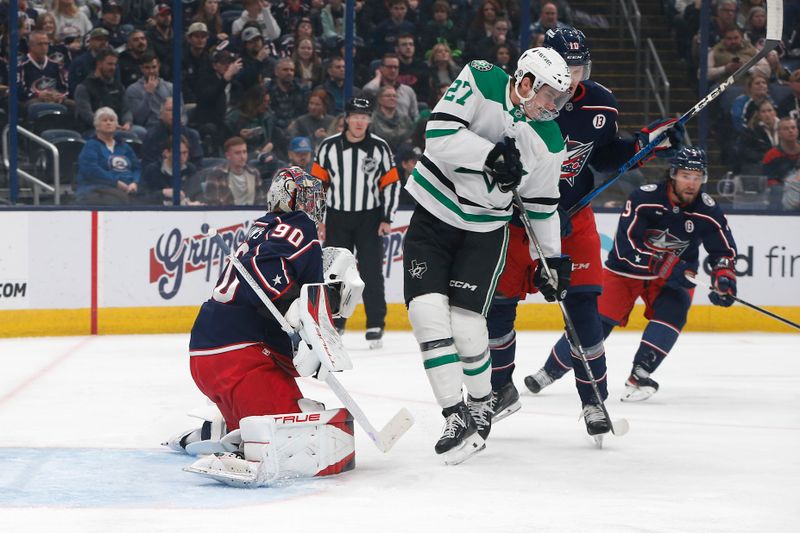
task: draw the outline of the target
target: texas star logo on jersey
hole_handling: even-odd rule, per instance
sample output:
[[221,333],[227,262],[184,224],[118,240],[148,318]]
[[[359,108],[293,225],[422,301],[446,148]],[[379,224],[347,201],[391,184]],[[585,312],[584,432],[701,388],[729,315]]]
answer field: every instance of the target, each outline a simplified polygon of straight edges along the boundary
[[660,252],[671,252],[680,255],[689,247],[689,241],[684,241],[671,234],[668,229],[663,230],[655,229],[650,229],[645,232],[645,244],[652,250]]
[[586,164],[592,152],[594,141],[583,143],[569,139],[567,135],[565,142],[567,149],[567,155],[562,165],[560,179],[568,182],[570,186],[574,186],[575,177],[579,175]]

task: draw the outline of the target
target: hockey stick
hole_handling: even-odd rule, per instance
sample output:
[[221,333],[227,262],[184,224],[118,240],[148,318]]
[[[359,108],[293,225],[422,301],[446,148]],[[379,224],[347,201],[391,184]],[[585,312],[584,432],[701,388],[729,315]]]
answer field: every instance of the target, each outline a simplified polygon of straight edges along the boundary
[[[331,389],[374,443],[378,449],[385,453],[389,451],[397,440],[413,425],[414,419],[410,412],[405,408],[400,409],[384,427],[378,432],[360,407],[336,378],[332,372],[325,372],[324,381]],[[208,235],[212,240],[229,259],[237,271],[244,279],[286,333],[291,336],[296,335],[296,332],[254,279],[231,250],[220,235],[211,229]]]
[[[629,431],[629,422],[624,418],[612,421],[588,362],[585,351],[581,343],[573,323],[563,301],[557,300],[563,317],[568,337],[578,352],[580,359],[590,381],[595,396],[614,435],[623,436]],[[520,212],[528,237],[533,244],[539,257],[545,277],[548,281],[557,279],[556,275],[551,271],[546,262],[545,254],[535,233],[521,198],[516,188],[512,189],[514,202]]]
[[[716,290],[711,286],[706,286],[706,289],[710,292],[715,292],[721,295],[725,295],[729,297],[733,300],[754,310],[779,321],[787,325],[800,330],[800,325],[754,304],[748,302],[734,295],[726,294]],[[696,278],[686,275],[687,279],[697,284]]]
[[[769,0],[767,4],[767,28],[765,44],[761,50],[754,56],[679,118],[670,128],[678,124],[684,125],[737,81],[752,67],[780,44],[782,35],[783,19],[783,0]],[[568,214],[571,218],[579,211],[590,204],[592,200],[618,180],[622,175],[635,166],[667,138],[667,128],[640,150],[617,170],[615,175],[594,188],[568,210]]]

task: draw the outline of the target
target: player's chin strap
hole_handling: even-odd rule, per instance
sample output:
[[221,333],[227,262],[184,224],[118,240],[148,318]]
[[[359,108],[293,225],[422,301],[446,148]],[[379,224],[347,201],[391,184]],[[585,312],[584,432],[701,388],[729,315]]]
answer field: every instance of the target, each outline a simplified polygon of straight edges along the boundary
[[[757,63],[780,44],[782,38],[783,20],[783,0],[769,0],[766,5],[767,13],[767,25],[766,38],[763,48],[755,55],[678,119],[671,127],[674,127],[678,124],[684,125],[741,78]],[[594,188],[569,209],[568,214],[571,218],[579,211],[590,204],[592,200],[618,180],[626,172],[640,163],[667,138],[667,128],[654,138],[616,171],[615,175]]]
[[[570,341],[578,353],[583,366],[590,381],[596,399],[614,435],[621,436],[625,435],[629,429],[629,422],[625,419],[612,420],[599,390],[597,382],[589,365],[585,349],[583,348],[576,330],[568,312],[562,300],[557,299],[564,320],[566,332]],[[545,254],[529,220],[522,200],[517,189],[515,187],[512,191],[514,202],[518,209],[529,239],[535,249],[543,268],[541,270],[548,281],[558,278],[547,264]]]
[[[413,415],[405,408],[400,409],[384,427],[378,432],[360,407],[336,378],[332,372],[336,368],[332,368],[324,373],[324,381],[353,416],[356,421],[368,435],[378,449],[385,453],[389,451],[394,444],[414,423]],[[270,312],[287,335],[294,336],[298,334],[278,310],[252,276],[233,253],[220,235],[212,230],[208,235],[212,240],[228,258],[238,272]],[[315,339],[311,344],[313,348],[317,340],[324,343],[326,339]],[[326,357],[320,357],[324,367]]]

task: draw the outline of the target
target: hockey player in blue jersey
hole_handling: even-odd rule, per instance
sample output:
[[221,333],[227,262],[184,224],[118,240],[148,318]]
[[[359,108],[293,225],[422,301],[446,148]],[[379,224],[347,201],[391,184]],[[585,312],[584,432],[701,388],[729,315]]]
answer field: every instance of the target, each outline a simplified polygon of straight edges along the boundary
[[[210,297],[202,306],[193,327],[189,343],[191,375],[199,389],[215,404],[222,416],[214,413],[199,416],[207,421],[202,428],[186,431],[164,444],[175,450],[205,456],[187,469],[230,484],[259,485],[282,469],[301,475],[329,475],[352,469],[354,462],[352,419],[346,409],[323,410],[321,404],[303,398],[295,377],[317,375],[322,358],[301,334],[294,340],[281,327],[261,298],[268,298],[294,329],[301,330],[304,318],[300,305],[301,286],[324,283],[328,304],[314,306],[315,315],[350,316],[363,288],[352,253],[339,248],[322,249],[317,230],[325,212],[325,195],[320,181],[296,166],[279,170],[268,192],[268,213],[253,222],[246,240],[235,247],[235,256],[255,281],[262,294],[256,292],[229,259]],[[296,445],[302,449],[285,451]],[[303,304],[311,308],[311,300]]]
[[625,402],[646,400],[660,387],[651,377],[674,345],[686,321],[694,290],[694,277],[699,267],[698,253],[700,244],[706,249],[711,273],[711,291],[708,297],[713,304],[726,307],[733,304],[736,293],[736,275],[734,267],[736,248],[734,239],[722,210],[702,188],[707,179],[705,152],[698,148],[683,148],[672,161],[668,179],[658,184],[645,185],[631,194],[621,215],[613,247],[608,256],[603,275],[603,293],[599,300],[599,309],[606,338],[615,326],[625,326],[635,301],[640,297],[646,305],[645,316],[649,321],[644,330],[622,398]]
[[[616,99],[608,89],[590,80],[591,56],[583,32],[570,28],[559,28],[546,32],[544,45],[557,50],[570,67],[572,78],[570,89],[572,95],[556,119],[567,146],[567,155],[561,169],[559,210],[562,218],[562,253],[571,257],[573,266],[569,287],[564,303],[576,327],[578,336],[603,397],[607,396],[606,369],[602,329],[597,309],[597,299],[602,287],[602,264],[600,258],[600,241],[591,207],[584,208],[569,221],[565,213],[594,187],[594,178],[590,165],[599,171],[609,171],[619,167],[652,139],[672,124],[674,120],[658,121],[641,130],[631,139],[623,139],[618,133],[617,120],[618,112]],[[521,225],[512,223],[506,264],[488,320],[493,371],[494,420],[499,420],[520,409],[519,394],[512,381],[516,346],[514,326],[518,301],[536,290],[536,270],[530,258],[527,237]],[[531,392],[536,392],[574,367],[576,383],[588,432],[592,435],[608,432],[609,428],[578,355],[563,334],[551,351],[544,368],[524,380]],[[682,142],[683,129],[671,128],[668,139],[656,149],[656,156],[667,157],[673,155]],[[559,295],[542,293],[549,302]]]

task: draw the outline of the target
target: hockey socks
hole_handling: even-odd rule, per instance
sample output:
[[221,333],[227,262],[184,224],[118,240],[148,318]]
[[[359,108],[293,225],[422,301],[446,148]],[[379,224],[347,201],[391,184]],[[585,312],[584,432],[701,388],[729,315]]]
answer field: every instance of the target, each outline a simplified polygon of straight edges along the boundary
[[[602,340],[599,343],[588,347],[583,347],[584,354],[603,400],[607,398],[608,394],[607,389],[607,373],[604,346]],[[598,402],[591,384],[591,380],[584,366],[580,355],[575,347],[571,347],[571,355],[575,372],[576,386],[583,405]]]
[[668,354],[676,342],[680,333],[680,329],[673,325],[663,321],[655,320],[651,320],[645,328],[639,347],[634,358],[634,365],[639,365],[649,373],[654,372]]
[[496,391],[512,381],[512,376],[515,366],[516,332],[513,330],[498,338],[491,338],[489,342],[492,364],[492,372],[491,379],[492,389]]

